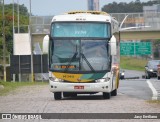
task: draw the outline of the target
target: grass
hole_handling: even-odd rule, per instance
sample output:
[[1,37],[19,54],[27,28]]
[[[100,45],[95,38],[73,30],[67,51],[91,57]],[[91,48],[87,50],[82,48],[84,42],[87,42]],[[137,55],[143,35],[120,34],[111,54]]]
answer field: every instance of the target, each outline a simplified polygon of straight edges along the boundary
[[39,85],[45,85],[48,83],[46,82],[8,82],[0,81],[0,85],[3,85],[5,87],[2,89],[0,89],[0,96],[3,96],[8,94],[8,93],[13,91],[20,87],[28,86]]
[[160,104],[160,100],[150,100],[146,102],[150,103],[155,104]]
[[133,70],[144,71],[144,68],[147,63],[147,60],[143,59],[139,59],[134,57],[121,57],[120,66],[122,69],[126,69]]

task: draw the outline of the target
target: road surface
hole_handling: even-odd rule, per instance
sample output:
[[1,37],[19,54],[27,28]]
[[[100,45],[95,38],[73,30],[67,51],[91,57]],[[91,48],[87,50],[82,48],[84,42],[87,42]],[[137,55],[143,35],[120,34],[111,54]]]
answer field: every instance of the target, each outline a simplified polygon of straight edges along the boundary
[[[120,85],[119,92],[129,96],[137,98],[147,100],[149,100],[156,99],[152,97],[154,96],[153,89],[155,89],[157,93],[156,94],[157,99],[159,99],[160,101],[160,80],[157,80],[157,78],[146,79],[142,79],[142,75],[144,75],[144,72],[131,70],[125,70],[125,78],[127,79],[121,80],[120,81]],[[153,87],[154,88],[150,88],[150,83]],[[138,77],[140,78],[137,79],[133,79],[137,77]]]
[[[13,92],[6,96],[0,96],[0,113],[136,113],[160,113],[160,104],[150,103],[145,100],[151,100],[152,96],[152,92],[149,87],[148,87],[145,79],[141,80],[136,79],[138,80],[122,80],[120,81],[120,85],[117,96],[112,97],[108,100],[104,100],[102,96],[102,94],[92,95],[79,96],[74,98],[66,98],[62,100],[59,100],[55,101],[53,96],[54,94],[49,92],[49,86],[47,85],[41,85],[22,87]],[[122,120],[113,120],[123,122],[125,121],[128,122],[128,120]],[[143,122],[148,122],[152,121],[151,119],[142,121]],[[69,122],[75,120],[64,120]],[[97,121],[107,121],[102,119]],[[89,122],[93,121],[87,119],[85,121],[91,121]],[[132,118],[132,122],[136,121]],[[81,120],[81,119],[77,121],[84,121],[83,120],[84,119]],[[152,120],[158,122],[159,120]],[[151,82],[153,81],[154,83],[154,79],[152,79]],[[61,120],[57,120],[55,121],[59,121]],[[97,120],[92,120],[95,121]]]

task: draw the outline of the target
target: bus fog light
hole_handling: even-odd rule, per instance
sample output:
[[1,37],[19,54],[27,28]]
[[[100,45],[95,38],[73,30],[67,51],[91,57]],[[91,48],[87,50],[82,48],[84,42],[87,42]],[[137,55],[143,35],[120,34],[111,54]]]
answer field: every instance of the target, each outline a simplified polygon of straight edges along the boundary
[[52,86],[51,84],[51,88],[57,88],[57,86]]

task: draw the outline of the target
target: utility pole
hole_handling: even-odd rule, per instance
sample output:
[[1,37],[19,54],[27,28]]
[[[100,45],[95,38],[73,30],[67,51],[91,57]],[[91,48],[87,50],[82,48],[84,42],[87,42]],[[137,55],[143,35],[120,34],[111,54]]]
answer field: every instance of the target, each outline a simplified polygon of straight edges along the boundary
[[18,26],[17,24],[18,28],[18,34],[19,32],[19,0],[17,0],[17,22]]
[[[17,33],[19,34],[20,33],[19,24],[19,0],[17,0],[17,25],[18,29]],[[19,81],[23,80],[21,78],[21,71],[20,68],[21,70],[20,65],[21,67],[20,62],[21,62],[20,59],[20,54],[19,57]]]
[[32,39],[31,26],[31,0],[29,0],[30,2],[30,8],[29,21],[29,28],[30,38],[30,42],[31,46],[30,44],[31,48],[31,81],[34,82],[34,74],[33,70],[34,72],[33,67],[33,55],[32,46],[33,44]]
[[14,54],[14,45],[15,47],[14,42],[14,31],[15,33],[14,28],[14,0],[13,1],[13,7],[12,5],[13,9],[12,15],[13,21],[12,25],[13,23],[13,56]]
[[[14,4],[15,6],[14,1],[15,0],[11,1],[13,2],[13,7],[12,5],[13,11],[12,12],[13,24],[13,56],[15,53],[15,47],[14,36],[15,32],[14,27],[14,9],[15,11]],[[13,82],[15,82],[15,74],[13,74]]]
[[2,10],[3,8],[2,12],[4,12],[2,14],[3,18],[2,16],[3,24],[3,61],[4,75],[4,80],[6,83],[6,56],[5,58],[6,54],[6,50],[5,37],[5,21],[4,8],[4,0],[3,0],[3,4],[2,7],[3,5]]

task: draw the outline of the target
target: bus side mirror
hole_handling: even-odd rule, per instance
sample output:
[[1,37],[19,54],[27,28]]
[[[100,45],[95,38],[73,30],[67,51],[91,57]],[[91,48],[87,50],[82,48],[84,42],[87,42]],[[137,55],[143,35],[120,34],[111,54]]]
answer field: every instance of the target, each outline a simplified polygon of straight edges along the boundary
[[43,39],[43,54],[48,54],[49,50],[49,36],[47,34]]
[[116,40],[115,36],[113,35],[110,40],[110,45],[111,51],[111,55],[117,55],[117,51]]

